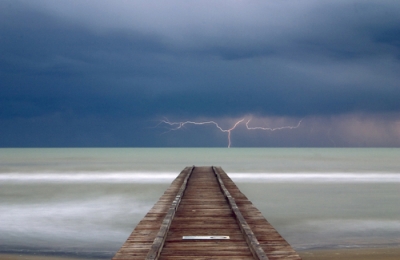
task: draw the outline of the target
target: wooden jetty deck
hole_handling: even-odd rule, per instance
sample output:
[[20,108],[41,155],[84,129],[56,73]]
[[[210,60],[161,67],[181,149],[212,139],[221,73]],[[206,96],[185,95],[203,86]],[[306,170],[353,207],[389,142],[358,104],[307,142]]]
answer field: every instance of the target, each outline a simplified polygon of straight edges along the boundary
[[190,259],[228,259],[232,260],[257,259],[297,259],[302,259],[268,222],[220,167],[186,167],[177,177],[159,200],[136,227],[125,243],[111,260],[142,259],[173,259],[177,260]]

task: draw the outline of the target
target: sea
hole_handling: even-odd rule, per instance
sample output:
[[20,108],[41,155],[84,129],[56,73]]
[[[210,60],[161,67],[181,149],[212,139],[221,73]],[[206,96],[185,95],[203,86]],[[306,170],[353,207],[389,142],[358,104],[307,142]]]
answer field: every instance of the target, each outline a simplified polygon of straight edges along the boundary
[[395,148],[97,148],[0,148],[0,253],[36,254],[73,256],[90,259],[110,259],[123,244],[134,228],[182,170],[187,166],[221,166],[245,194],[285,239],[297,250],[379,247],[398,247],[400,243],[400,149]]

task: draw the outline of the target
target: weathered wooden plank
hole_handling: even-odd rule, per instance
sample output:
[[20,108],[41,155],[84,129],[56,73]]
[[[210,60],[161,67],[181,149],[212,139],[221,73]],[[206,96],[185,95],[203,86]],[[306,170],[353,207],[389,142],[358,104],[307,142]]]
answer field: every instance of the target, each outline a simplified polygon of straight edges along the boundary
[[263,249],[260,245],[256,237],[250,227],[241,213],[235,201],[235,200],[225,186],[223,181],[220,175],[215,167],[212,168],[216,176],[222,190],[228,202],[230,207],[234,213],[235,216],[240,228],[244,234],[246,240],[253,255],[257,259],[268,259],[268,258]]
[[[221,191],[215,176],[210,167],[204,168],[198,168],[196,167],[189,181],[189,185],[181,202],[182,203],[176,213],[174,221],[171,226],[170,231],[167,237],[163,251],[161,252],[160,259],[178,259],[182,256],[190,257],[194,255],[199,258],[205,256],[209,259],[215,259],[226,256],[235,257],[242,256],[246,259],[252,259],[251,253],[235,220],[234,216]],[[211,243],[207,243],[197,240],[185,241],[181,240],[183,235],[228,235],[232,239]]]
[[[256,236],[261,246],[264,250],[270,260],[277,259],[301,259],[299,255],[295,252],[285,239],[283,239],[280,235],[264,217],[258,209],[252,205],[248,203],[243,203],[244,196],[224,171],[220,167],[216,167],[222,179],[228,190],[234,194],[235,200],[243,216]],[[288,248],[284,251],[288,254],[284,255],[275,253],[277,252],[274,248],[278,245]],[[237,199],[239,196],[241,199]]]
[[162,257],[169,256],[211,256],[215,257],[222,256],[248,256],[248,248],[242,251],[240,250],[234,250],[234,248],[229,248],[232,250],[220,250],[222,249],[210,250],[208,247],[207,250],[202,249],[196,250],[190,250],[184,251],[172,250],[164,249],[162,253],[163,253]]
[[216,257],[204,256],[196,255],[198,256],[169,256],[161,257],[160,260],[190,260],[194,259],[197,260],[208,260],[212,259],[225,260],[253,260],[253,257],[245,256],[220,256]]

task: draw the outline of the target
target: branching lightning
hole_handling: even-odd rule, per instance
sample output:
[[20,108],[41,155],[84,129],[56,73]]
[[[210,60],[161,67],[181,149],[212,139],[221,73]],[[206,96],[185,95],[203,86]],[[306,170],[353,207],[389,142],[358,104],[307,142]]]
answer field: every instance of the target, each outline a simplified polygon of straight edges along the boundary
[[182,128],[186,125],[188,124],[199,125],[203,125],[212,124],[216,126],[221,132],[228,133],[228,148],[232,147],[231,146],[231,131],[235,129],[239,124],[245,120],[245,118],[243,118],[235,123],[230,129],[223,129],[219,124],[214,121],[196,122],[192,121],[178,122],[171,122],[166,119],[161,121],[161,123],[164,123],[171,126],[177,126],[174,128],[169,129],[169,131],[173,131],[178,130]]
[[249,124],[251,120],[251,117],[246,123],[246,128],[249,130],[256,130],[273,131],[287,129],[295,129],[299,127],[304,118],[300,120],[296,126],[286,126],[273,128],[263,127],[249,127]]
[[[231,146],[231,133],[237,126],[243,122],[247,118],[243,118],[235,122],[235,123],[231,128],[227,129],[222,128],[217,122],[213,121],[204,121],[200,122],[192,121],[176,122],[172,122],[165,118],[166,119],[159,121],[161,122],[157,125],[164,124],[168,125],[172,128],[169,128],[167,132],[171,131],[175,131],[181,129],[186,125],[206,125],[210,124],[213,125],[220,131],[228,134],[227,139],[228,137],[228,148],[232,147]],[[304,118],[299,121],[297,125],[293,126],[286,126],[273,128],[256,126],[254,127],[250,127],[249,124],[252,119],[253,118],[251,118],[246,121],[245,125],[247,130],[255,130],[270,131],[274,131],[288,129],[295,129],[299,127],[302,122]]]

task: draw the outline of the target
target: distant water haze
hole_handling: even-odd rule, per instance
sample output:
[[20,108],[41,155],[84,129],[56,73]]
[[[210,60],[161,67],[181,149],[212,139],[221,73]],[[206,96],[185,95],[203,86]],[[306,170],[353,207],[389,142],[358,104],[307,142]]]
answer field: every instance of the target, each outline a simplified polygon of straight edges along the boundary
[[75,255],[82,257],[110,258],[121,246],[140,220],[154,204],[184,167],[192,165],[220,165],[271,223],[295,249],[390,246],[400,243],[400,165],[398,161],[400,150],[395,148],[334,149],[310,148],[249,148],[225,149],[213,148],[131,148],[99,148],[69,149],[0,149],[0,231],[0,251],[5,252],[18,252]]

